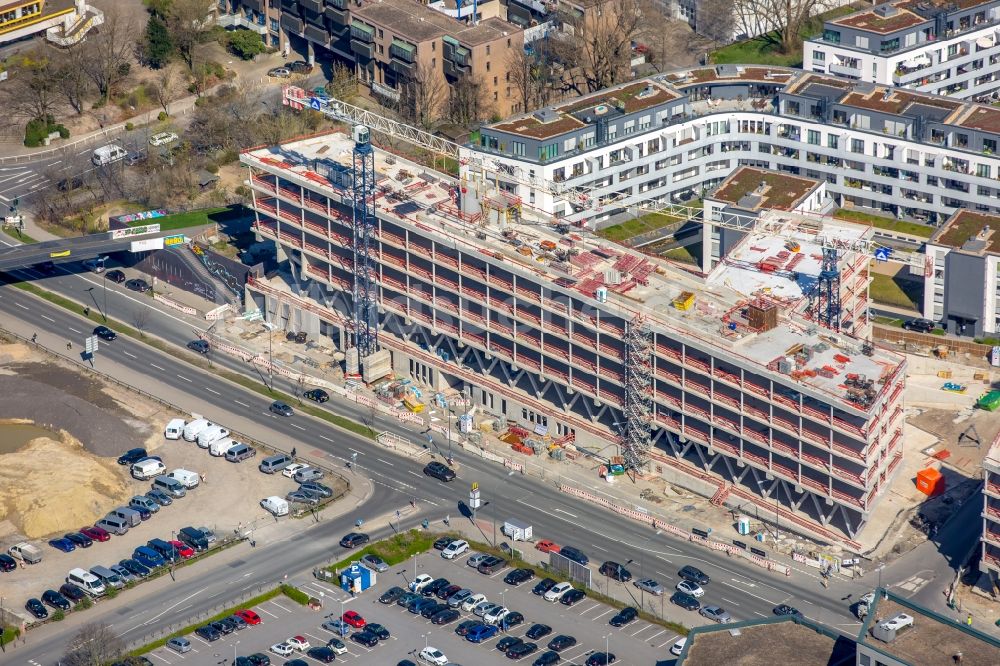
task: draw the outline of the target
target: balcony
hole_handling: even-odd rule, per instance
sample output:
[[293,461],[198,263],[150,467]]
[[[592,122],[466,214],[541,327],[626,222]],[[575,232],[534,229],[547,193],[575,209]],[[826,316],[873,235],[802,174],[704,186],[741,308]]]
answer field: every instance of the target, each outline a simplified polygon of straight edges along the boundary
[[389,68],[397,74],[411,79],[415,74],[416,66],[412,63],[399,61],[395,59],[391,59],[388,64]]
[[280,27],[287,32],[297,34],[301,34],[303,30],[303,21],[299,18],[287,13],[283,13],[280,20]]
[[861,71],[860,66],[856,65],[840,64],[830,64],[829,69],[830,73],[855,78],[861,78]]
[[471,56],[471,51],[464,47],[459,46],[455,47],[452,55],[452,59],[455,64],[460,67],[467,68],[470,66]]
[[325,0],[325,3],[329,9],[331,7],[341,10],[346,10],[348,6],[348,0]]
[[[370,44],[374,38],[374,28],[358,21],[352,21],[350,29],[350,36],[352,40],[352,46],[354,41]],[[370,52],[368,57],[371,57]]]
[[326,45],[330,42],[330,33],[325,29],[310,24],[306,24],[304,34],[307,39],[315,43]]
[[410,64],[414,63],[417,48],[413,45],[398,41],[394,39],[390,47],[389,53],[391,58]]
[[350,25],[350,18],[349,14],[346,10],[327,6],[324,13],[329,22],[333,25],[345,28]]
[[299,6],[303,8],[311,11],[317,13],[321,13],[323,10],[323,4],[322,0],[299,0]]

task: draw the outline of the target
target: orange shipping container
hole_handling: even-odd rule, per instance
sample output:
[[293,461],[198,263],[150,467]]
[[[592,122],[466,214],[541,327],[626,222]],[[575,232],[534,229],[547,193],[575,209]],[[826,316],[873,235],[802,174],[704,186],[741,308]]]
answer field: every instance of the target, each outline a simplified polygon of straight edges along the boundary
[[935,496],[941,493],[945,490],[945,479],[941,472],[933,468],[926,468],[917,472],[916,479],[916,488],[928,496]]

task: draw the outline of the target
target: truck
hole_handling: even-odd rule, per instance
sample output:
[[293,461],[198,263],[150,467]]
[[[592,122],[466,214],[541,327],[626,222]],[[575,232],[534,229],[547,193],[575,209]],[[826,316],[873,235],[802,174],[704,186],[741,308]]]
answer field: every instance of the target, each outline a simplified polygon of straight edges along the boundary
[[507,519],[502,526],[502,533],[514,541],[530,541],[532,538],[532,525],[513,519]]
[[42,560],[42,553],[39,548],[27,542],[21,542],[10,547],[8,550],[9,555],[28,564],[36,564]]

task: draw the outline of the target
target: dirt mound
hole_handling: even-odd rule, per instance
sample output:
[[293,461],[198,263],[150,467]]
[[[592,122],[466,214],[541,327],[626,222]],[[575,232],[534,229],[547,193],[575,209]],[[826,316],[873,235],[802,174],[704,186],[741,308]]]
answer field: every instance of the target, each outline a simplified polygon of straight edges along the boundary
[[131,493],[122,471],[113,460],[103,459],[86,451],[80,442],[63,431],[60,441],[49,438],[37,438],[18,451],[0,455],[0,521],[7,521],[26,537],[34,538],[75,530],[96,520],[129,497]]

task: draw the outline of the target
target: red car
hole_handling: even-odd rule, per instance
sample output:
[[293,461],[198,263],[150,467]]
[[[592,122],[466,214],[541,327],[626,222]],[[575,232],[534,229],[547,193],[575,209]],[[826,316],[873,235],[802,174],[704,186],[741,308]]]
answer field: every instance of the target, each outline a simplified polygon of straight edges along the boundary
[[560,552],[561,548],[560,546],[549,540],[541,540],[537,542],[536,547],[539,551],[549,553],[553,552],[557,553]]
[[79,532],[95,541],[104,542],[109,541],[111,537],[110,533],[100,527],[94,526],[88,526],[80,529]]
[[189,545],[177,540],[172,540],[168,542],[173,546],[174,546],[178,553],[184,560],[194,556],[195,552]]
[[236,612],[235,614],[243,619],[250,626],[261,624],[261,620],[260,616],[250,609],[245,609]]
[[362,616],[353,610],[349,610],[344,613],[342,617],[344,622],[355,628],[362,628],[366,626],[366,621]]

